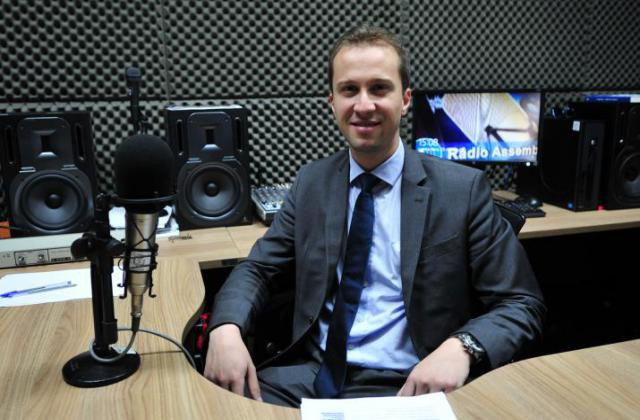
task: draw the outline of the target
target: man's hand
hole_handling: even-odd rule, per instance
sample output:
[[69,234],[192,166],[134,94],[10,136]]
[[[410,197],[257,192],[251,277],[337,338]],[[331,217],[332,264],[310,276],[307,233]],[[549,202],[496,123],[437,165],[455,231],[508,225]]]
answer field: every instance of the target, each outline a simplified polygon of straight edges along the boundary
[[414,367],[403,386],[398,392],[397,396],[410,396],[439,391],[449,392],[461,387],[468,376],[471,363],[473,359],[471,355],[466,352],[459,339],[452,337],[443,342],[438,348]]
[[262,401],[255,367],[247,349],[242,339],[239,327],[234,324],[224,324],[212,330],[209,336],[209,342],[204,373],[205,377],[218,385],[239,395],[244,395],[245,379],[247,383],[250,397],[257,400]]

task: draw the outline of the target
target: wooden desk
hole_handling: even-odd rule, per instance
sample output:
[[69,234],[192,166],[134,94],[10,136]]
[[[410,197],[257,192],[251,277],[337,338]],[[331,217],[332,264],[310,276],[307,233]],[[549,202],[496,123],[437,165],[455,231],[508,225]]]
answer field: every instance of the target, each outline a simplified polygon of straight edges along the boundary
[[[3,419],[58,418],[87,418],[104,419],[141,418],[235,419],[299,419],[299,411],[255,402],[232,394],[214,385],[192,370],[183,356],[173,345],[154,336],[139,334],[135,347],[143,358],[139,371],[126,380],[103,388],[81,389],[65,385],[60,369],[68,359],[85,350],[93,335],[90,300],[76,301],[0,309],[0,378],[0,411]],[[640,412],[640,339],[634,341],[526,360],[493,371],[447,396],[459,419],[511,418],[632,418]],[[164,332],[174,337],[181,337],[184,327],[202,301],[204,291],[198,266],[191,259],[165,258],[160,261],[156,277],[157,299],[146,299],[142,326]],[[116,311],[121,325],[128,324],[129,301],[116,300]],[[76,264],[54,267],[58,269],[79,268]],[[128,337],[126,333],[120,333],[122,343]],[[38,269],[46,271],[53,267],[49,266]]]
[[[519,235],[519,239],[535,238],[612,230],[633,228],[640,227],[640,208],[616,210],[606,210],[579,212],[575,212],[546,203],[541,207],[546,213],[546,217],[528,218]],[[514,198],[515,194],[504,191],[496,191],[493,196],[505,198]]]
[[625,342],[562,353],[525,360],[508,365],[488,373],[447,396],[457,416],[461,419],[547,419],[640,419],[640,340]]
[[[182,354],[173,344],[154,336],[142,333],[137,336],[134,348],[141,356],[141,365],[138,371],[128,379],[102,388],[82,389],[67,385],[62,378],[61,369],[65,362],[75,355],[87,350],[94,333],[91,300],[83,300],[0,309],[0,418],[5,419],[153,419],[299,419],[299,411],[256,402],[233,394],[216,386],[192,369]],[[155,278],[156,299],[145,298],[141,327],[162,332],[178,339],[182,337],[184,327],[201,304],[204,296],[204,287],[198,265],[193,260],[178,258],[160,259]],[[129,324],[130,300],[114,299],[119,326]],[[48,266],[43,270],[78,268],[78,264],[61,266]],[[120,333],[120,343],[125,343],[130,333]]]
[[[86,350],[94,334],[90,299],[14,308],[0,308],[0,417],[4,419],[43,418],[91,418],[102,419],[145,418],[232,419],[299,419],[299,411],[255,402],[230,393],[216,386],[191,369],[184,357],[173,345],[159,338],[142,333],[138,336],[134,348],[143,356],[139,371],[125,381],[98,389],[81,389],[68,386],[62,379],[61,368],[68,359]],[[458,418],[502,418],[632,417],[640,411],[640,339],[630,342],[532,359],[506,366],[489,373],[448,396]],[[164,332],[175,338],[182,337],[184,327],[202,304],[204,292],[200,269],[245,257],[254,241],[267,230],[263,225],[256,224],[223,229],[196,230],[183,233],[191,239],[160,240],[159,267],[155,274],[156,299],[145,298],[142,327]],[[548,224],[531,219],[525,227],[533,237],[570,233],[586,229],[588,214],[565,213],[549,211]],[[640,209],[591,214],[596,224],[591,230],[640,226]],[[88,266],[84,263],[0,270],[0,276],[13,272],[62,270]],[[115,299],[117,316],[122,326],[129,323],[129,301]],[[129,335],[122,332],[120,342],[125,342]]]

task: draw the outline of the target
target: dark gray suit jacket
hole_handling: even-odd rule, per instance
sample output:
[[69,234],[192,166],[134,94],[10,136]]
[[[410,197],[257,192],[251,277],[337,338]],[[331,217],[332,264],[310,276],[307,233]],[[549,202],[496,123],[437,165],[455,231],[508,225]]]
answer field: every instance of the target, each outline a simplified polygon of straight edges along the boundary
[[[406,147],[401,189],[401,267],[402,287],[410,337],[421,360],[455,332],[465,331],[473,335],[484,347],[491,367],[496,367],[510,361],[522,347],[540,335],[545,309],[540,291],[522,246],[507,223],[493,204],[488,183],[481,171],[416,153]],[[303,166],[272,226],[254,246],[247,259],[236,267],[216,297],[210,329],[227,322],[237,324],[245,334],[267,302],[272,289],[283,285],[296,288],[292,337],[294,343],[299,342],[318,318],[328,293],[336,281],[336,264],[346,237],[349,166],[348,152],[344,150],[327,158]]]

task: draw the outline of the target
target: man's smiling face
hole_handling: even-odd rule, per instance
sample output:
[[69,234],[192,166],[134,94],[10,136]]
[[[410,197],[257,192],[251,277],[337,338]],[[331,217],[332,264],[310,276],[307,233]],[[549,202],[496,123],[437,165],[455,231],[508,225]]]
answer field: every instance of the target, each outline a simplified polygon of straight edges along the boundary
[[354,159],[365,169],[370,170],[384,161],[394,153],[399,141],[399,129],[401,117],[407,112],[411,98],[411,91],[407,89],[403,91],[399,69],[400,59],[392,47],[383,43],[345,46],[337,54],[333,62],[333,90],[329,98],[338,126],[350,145]]

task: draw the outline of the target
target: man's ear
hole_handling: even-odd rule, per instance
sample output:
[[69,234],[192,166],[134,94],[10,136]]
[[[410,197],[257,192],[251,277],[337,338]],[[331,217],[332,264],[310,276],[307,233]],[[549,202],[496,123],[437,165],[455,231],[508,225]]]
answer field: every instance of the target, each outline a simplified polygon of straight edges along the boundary
[[328,101],[331,107],[332,111],[334,114],[335,116],[334,100],[334,96],[332,91],[330,91],[329,94]]
[[406,115],[411,104],[412,92],[410,88],[407,88],[404,93],[403,95],[403,99],[402,116]]

